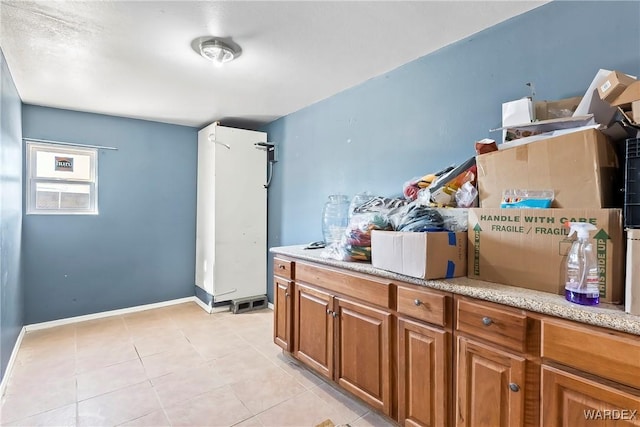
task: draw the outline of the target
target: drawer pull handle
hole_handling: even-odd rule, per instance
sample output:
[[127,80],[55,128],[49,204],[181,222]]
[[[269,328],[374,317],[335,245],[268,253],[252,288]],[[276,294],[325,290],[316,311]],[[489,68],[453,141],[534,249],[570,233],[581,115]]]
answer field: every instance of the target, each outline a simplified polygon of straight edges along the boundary
[[414,303],[416,306],[420,306],[422,303],[419,299],[416,299],[415,298]]
[[491,318],[487,317],[483,317],[482,319],[482,323],[486,326],[491,326],[489,325],[493,324],[493,320]]
[[284,269],[287,267],[284,265],[279,265],[278,269],[279,268],[280,269]]
[[520,389],[520,387],[515,383],[510,383],[509,386],[510,390],[514,392],[518,392]]

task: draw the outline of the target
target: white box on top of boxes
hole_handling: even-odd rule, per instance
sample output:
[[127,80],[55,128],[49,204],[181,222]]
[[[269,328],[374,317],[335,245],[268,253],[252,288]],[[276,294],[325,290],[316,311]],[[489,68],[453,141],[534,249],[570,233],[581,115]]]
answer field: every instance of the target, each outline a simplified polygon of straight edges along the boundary
[[434,279],[458,277],[467,275],[467,232],[399,232],[374,230],[371,235],[372,253],[372,263],[374,267],[422,279]]

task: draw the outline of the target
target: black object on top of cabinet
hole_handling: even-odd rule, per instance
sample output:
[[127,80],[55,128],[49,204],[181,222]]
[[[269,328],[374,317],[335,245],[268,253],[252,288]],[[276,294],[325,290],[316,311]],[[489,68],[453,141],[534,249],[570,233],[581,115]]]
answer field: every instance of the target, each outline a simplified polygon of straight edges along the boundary
[[625,227],[630,228],[640,228],[640,138],[626,139],[625,168],[625,191],[624,218]]

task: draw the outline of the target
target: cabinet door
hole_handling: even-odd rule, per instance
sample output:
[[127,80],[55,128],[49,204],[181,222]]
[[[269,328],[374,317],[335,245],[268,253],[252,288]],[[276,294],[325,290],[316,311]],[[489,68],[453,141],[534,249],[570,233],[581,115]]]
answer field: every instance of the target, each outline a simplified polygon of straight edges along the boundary
[[291,343],[292,311],[292,303],[293,297],[292,293],[293,283],[276,277],[274,279],[274,304],[274,343],[281,347],[284,351],[291,352],[292,348]]
[[543,392],[542,405],[542,425],[552,427],[602,427],[611,425],[620,426],[640,426],[640,394],[630,392],[622,387],[612,387],[584,377],[547,366],[542,366],[542,388]]
[[439,329],[406,319],[398,318],[398,410],[400,424],[404,426],[445,426],[449,424],[448,420],[449,416],[450,386],[451,334]]
[[391,314],[368,306],[343,299],[337,297],[337,310],[338,316],[336,360],[336,380],[343,388],[359,397],[381,412],[391,416],[391,382],[390,378],[391,368],[390,340]]
[[456,412],[456,426],[461,427],[465,426],[474,427],[496,427],[523,426],[525,372],[526,362],[524,358],[501,351],[463,337],[458,337],[457,369]]
[[315,288],[297,283],[295,285],[294,323],[293,354],[298,359],[327,378],[332,379],[333,375],[333,349],[334,345],[333,296]]

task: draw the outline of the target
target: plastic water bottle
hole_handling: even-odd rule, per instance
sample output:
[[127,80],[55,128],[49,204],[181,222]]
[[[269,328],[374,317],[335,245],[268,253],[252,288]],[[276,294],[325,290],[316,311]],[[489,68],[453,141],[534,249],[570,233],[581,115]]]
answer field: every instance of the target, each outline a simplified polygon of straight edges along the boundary
[[323,217],[322,228],[323,236],[326,246],[340,241],[348,225],[349,215],[349,198],[345,195],[330,195],[329,200],[325,203],[323,211]]
[[595,305],[599,304],[599,280],[596,256],[595,255],[593,245],[589,239],[589,231],[595,231],[596,227],[591,224],[582,222],[569,222],[568,225],[571,229],[569,237],[577,232],[577,238],[572,245],[567,258],[566,268],[565,295],[566,299],[571,302],[583,305]]

